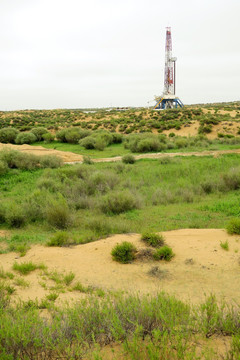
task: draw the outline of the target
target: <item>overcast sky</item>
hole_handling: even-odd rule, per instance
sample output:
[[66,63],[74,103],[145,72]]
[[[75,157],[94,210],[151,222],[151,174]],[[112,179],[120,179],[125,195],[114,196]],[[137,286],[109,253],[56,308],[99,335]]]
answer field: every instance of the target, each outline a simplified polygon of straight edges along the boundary
[[169,1],[153,0],[0,0],[0,110],[98,107],[121,106],[146,106],[151,99],[163,92],[165,36],[165,26],[172,26],[173,56],[177,56],[177,94],[185,104],[208,102],[240,100],[240,0],[175,0]]

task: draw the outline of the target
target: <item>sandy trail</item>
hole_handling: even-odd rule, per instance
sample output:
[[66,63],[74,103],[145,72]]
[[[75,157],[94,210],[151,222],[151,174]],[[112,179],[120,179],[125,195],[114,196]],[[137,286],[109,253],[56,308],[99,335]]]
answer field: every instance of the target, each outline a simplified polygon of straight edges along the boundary
[[[112,260],[110,253],[113,246],[123,241],[130,241],[139,249],[145,247],[138,234],[126,234],[116,235],[94,242],[69,248],[44,247],[39,245],[32,247],[25,257],[20,258],[13,253],[0,255],[0,262],[5,271],[10,271],[15,260],[19,263],[31,261],[35,263],[43,263],[51,270],[56,270],[60,272],[67,272],[71,271],[76,275],[76,279],[85,285],[99,287],[105,290],[122,290],[130,292],[153,293],[162,290],[183,300],[193,303],[198,303],[204,300],[205,296],[214,293],[219,298],[223,298],[230,302],[238,301],[240,297],[240,236],[229,236],[223,229],[183,229],[163,233],[168,245],[172,247],[176,255],[171,262],[158,262],[150,260],[142,261],[138,260],[130,264],[120,264]],[[31,282],[30,288],[22,289],[18,288],[16,295],[23,300],[44,297],[47,292],[40,285],[41,278],[37,271],[24,277]],[[60,299],[76,299],[82,297],[82,294],[72,292],[60,295]],[[161,271],[160,276],[149,276],[148,271],[157,265]],[[227,240],[229,244],[229,252],[222,249],[219,243]]]

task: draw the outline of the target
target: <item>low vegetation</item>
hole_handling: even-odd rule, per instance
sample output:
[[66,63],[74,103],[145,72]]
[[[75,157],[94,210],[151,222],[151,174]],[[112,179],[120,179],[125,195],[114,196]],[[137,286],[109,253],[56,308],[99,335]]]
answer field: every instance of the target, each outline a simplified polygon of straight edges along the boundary
[[133,244],[129,242],[125,241],[120,244],[118,244],[113,248],[111,253],[113,260],[124,264],[129,263],[135,259],[137,250]]
[[[223,303],[219,305],[214,296],[210,296],[201,306],[190,306],[174,298],[161,293],[154,295],[139,296],[135,295],[107,294],[100,298],[92,294],[73,305],[60,308],[53,304],[59,295],[52,290],[41,302],[33,301],[22,302],[12,306],[9,300],[13,290],[0,284],[0,332],[1,344],[0,353],[2,358],[7,360],[16,359],[38,360],[44,354],[45,359],[56,359],[60,357],[69,360],[75,358],[88,358],[103,359],[100,348],[110,344],[119,343],[119,349],[114,355],[116,359],[124,354],[126,358],[145,360],[150,358],[157,359],[162,358],[170,360],[194,360],[198,358],[213,360],[217,358],[216,349],[211,349],[212,344],[204,340],[216,336],[228,339],[230,346],[225,348],[224,358],[235,360],[240,358],[239,309]],[[41,309],[46,306],[48,313],[41,313]],[[197,345],[201,340],[201,348]],[[79,291],[86,291],[82,287]]]
[[141,237],[141,240],[145,242],[147,245],[158,248],[159,247],[163,246],[165,242],[163,235],[159,234],[146,232],[147,233],[143,233]]

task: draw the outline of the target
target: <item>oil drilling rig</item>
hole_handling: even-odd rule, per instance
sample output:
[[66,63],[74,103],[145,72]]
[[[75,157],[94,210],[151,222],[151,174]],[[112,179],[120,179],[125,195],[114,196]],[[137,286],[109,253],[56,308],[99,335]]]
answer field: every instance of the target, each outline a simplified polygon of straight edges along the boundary
[[176,62],[177,58],[172,56],[172,45],[171,28],[167,26],[166,30],[166,34],[165,57],[165,62],[164,85],[164,90],[162,96],[155,96],[156,105],[154,106],[154,110],[159,110],[177,108],[178,106],[182,107],[184,106],[180,99],[176,95]]

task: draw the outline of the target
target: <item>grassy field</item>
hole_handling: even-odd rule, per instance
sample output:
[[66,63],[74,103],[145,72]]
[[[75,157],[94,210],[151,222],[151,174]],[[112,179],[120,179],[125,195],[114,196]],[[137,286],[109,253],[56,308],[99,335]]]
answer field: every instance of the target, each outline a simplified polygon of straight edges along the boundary
[[[19,170],[12,169],[0,178],[0,185],[2,190],[0,199],[1,229],[10,229],[14,235],[19,234],[24,243],[48,240],[49,236],[57,231],[63,230],[69,233],[72,243],[85,243],[114,233],[141,232],[148,230],[157,231],[185,228],[224,228],[231,217],[239,215],[240,181],[239,155],[232,154],[216,158],[210,157],[170,158],[166,157],[158,160],[139,160],[134,165],[119,163],[100,163],[92,165],[85,165],[65,166],[59,169]],[[39,235],[31,237],[35,232]]]

